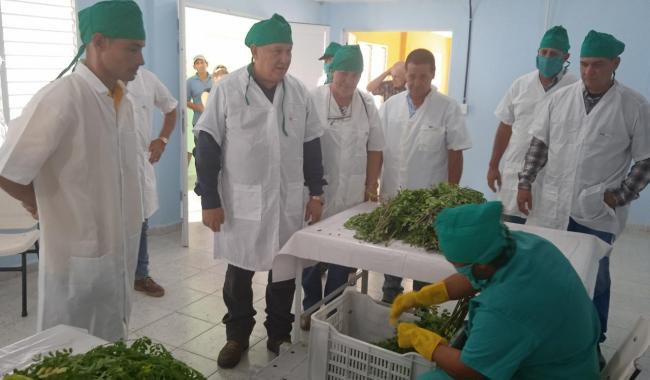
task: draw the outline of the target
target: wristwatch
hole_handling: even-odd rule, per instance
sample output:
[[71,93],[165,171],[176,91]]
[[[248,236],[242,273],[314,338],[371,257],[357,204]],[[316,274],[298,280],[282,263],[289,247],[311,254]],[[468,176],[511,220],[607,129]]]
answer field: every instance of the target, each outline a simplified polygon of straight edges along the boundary
[[168,144],[169,140],[168,138],[161,136],[157,138],[160,140],[166,145]]
[[324,199],[323,195],[311,195],[310,198],[310,200],[315,200],[320,202],[322,206],[324,203]]

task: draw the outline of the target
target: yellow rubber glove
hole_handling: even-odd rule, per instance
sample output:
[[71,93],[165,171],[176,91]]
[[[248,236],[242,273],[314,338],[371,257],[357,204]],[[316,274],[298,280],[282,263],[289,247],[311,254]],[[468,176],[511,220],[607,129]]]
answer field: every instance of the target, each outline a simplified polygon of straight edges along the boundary
[[432,356],[435,349],[441,344],[447,345],[448,344],[447,340],[432,331],[421,328],[412,323],[400,323],[398,327],[398,345],[402,348],[408,348],[412,347],[427,360],[432,360]]
[[449,300],[449,296],[444,281],[440,281],[430,285],[425,286],[415,293],[416,299],[419,305],[424,306],[436,305],[445,302]]
[[400,294],[393,302],[390,313],[389,321],[391,325],[395,326],[400,315],[407,310],[417,306],[427,306],[439,304],[449,300],[449,298],[445,283],[442,281],[423,287],[421,290]]

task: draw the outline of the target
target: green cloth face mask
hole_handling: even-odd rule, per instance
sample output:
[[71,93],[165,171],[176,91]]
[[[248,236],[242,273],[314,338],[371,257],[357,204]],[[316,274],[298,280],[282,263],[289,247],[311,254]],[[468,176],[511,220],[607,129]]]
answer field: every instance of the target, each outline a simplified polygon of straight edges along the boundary
[[474,276],[473,271],[473,264],[469,264],[461,267],[456,267],[457,272],[466,277],[470,282],[473,288],[479,290],[485,288],[489,280],[490,279],[478,279]]
[[538,55],[536,59],[536,66],[543,77],[547,78],[551,78],[557,75],[563,68],[563,64],[564,62],[563,57],[547,57]]
[[333,73],[331,69],[331,63],[324,63],[323,66],[324,71],[326,75],[326,79],[325,84],[328,84],[332,82],[333,78]]

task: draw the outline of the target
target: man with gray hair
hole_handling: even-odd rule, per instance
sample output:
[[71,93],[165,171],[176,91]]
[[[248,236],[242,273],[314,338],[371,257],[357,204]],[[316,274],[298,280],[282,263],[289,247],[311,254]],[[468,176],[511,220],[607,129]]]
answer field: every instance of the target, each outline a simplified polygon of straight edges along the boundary
[[[253,24],[244,41],[251,51],[253,62],[226,76],[212,91],[205,112],[195,127],[198,134],[197,165],[198,184],[195,190],[201,197],[203,223],[214,232],[215,257],[228,263],[223,292],[227,312],[223,319],[226,328],[227,342],[218,355],[218,365],[229,369],[239,363],[243,351],[248,348],[256,313],[253,305],[252,278],[256,271],[269,271],[266,293],[266,309],[267,349],[278,355],[281,343],[290,341],[292,318],[291,309],[295,285],[294,280],[274,281],[277,267],[275,258],[280,248],[306,221],[312,223],[320,220],[323,202],[323,170],[320,140],[323,128],[307,89],[302,83],[287,73],[291,61],[292,39],[290,26],[282,16],[276,14],[271,18]],[[310,197],[305,207],[303,197],[307,185]]]

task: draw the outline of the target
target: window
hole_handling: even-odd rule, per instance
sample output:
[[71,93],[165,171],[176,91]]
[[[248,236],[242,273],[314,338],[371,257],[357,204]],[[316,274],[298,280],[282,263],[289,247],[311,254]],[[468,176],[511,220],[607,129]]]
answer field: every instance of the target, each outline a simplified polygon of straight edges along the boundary
[[0,69],[2,109],[5,120],[10,120],[19,116],[23,108],[38,90],[53,80],[69,63],[76,54],[77,48],[76,18],[74,0],[0,0],[1,25],[0,30],[0,58],[2,62]]

